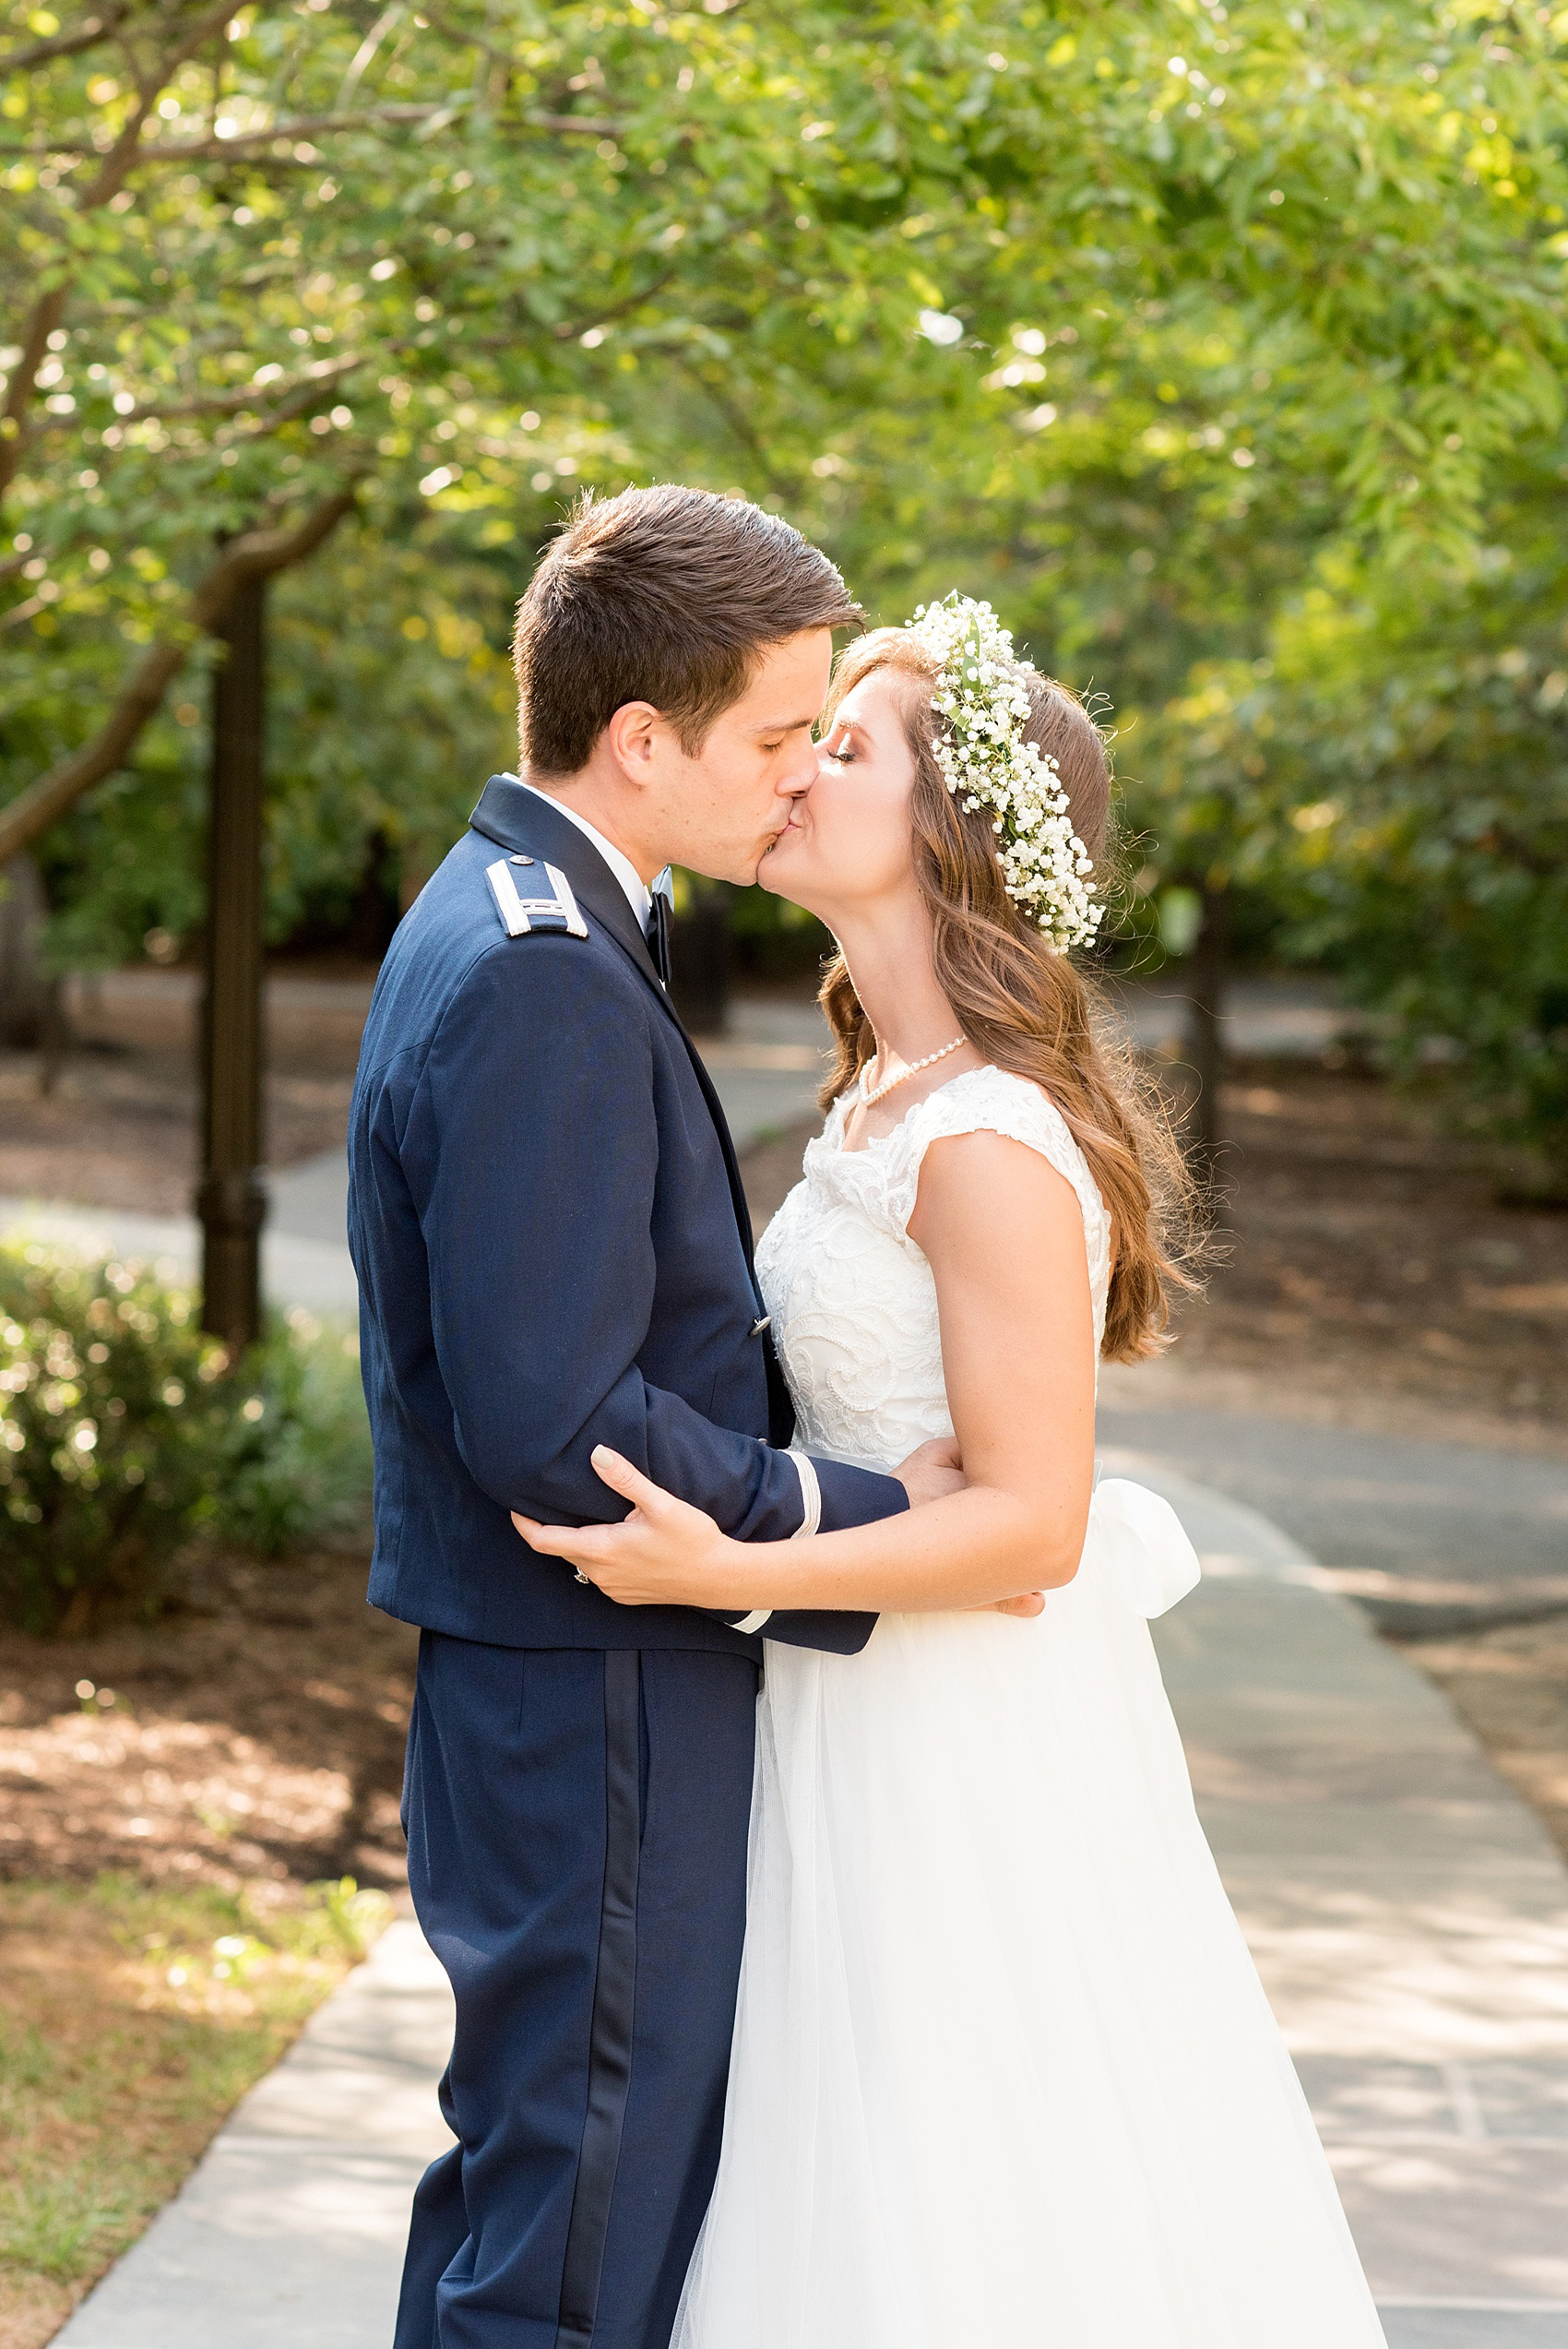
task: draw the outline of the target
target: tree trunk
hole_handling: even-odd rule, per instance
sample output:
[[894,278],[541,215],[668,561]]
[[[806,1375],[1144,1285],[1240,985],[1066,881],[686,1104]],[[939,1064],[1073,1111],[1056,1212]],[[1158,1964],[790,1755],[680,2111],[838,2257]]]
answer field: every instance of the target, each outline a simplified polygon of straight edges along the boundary
[[39,1091],[42,1097],[50,1098],[55,1091],[74,1037],[65,1004],[64,974],[55,972],[45,975],[37,1038],[40,1058]]
[[266,1211],[266,1186],[262,1167],[264,672],[265,579],[254,577],[240,587],[217,631],[225,652],[213,679],[206,985],[201,1032],[204,1170],[196,1205],[203,1228],[203,1324],[237,1355],[256,1340],[261,1324],[260,1233]]
[[1196,1078],[1196,1097],[1188,1121],[1189,1152],[1194,1174],[1206,1190],[1214,1186],[1223,1139],[1220,1113],[1220,1092],[1226,1065],[1222,1024],[1229,960],[1230,899],[1228,887],[1205,885],[1202,890],[1202,917],[1188,972],[1188,1012],[1185,1059]]
[[38,1046],[47,1018],[47,984],[41,948],[48,908],[42,880],[32,857],[18,854],[0,870],[0,1046],[25,1050]]

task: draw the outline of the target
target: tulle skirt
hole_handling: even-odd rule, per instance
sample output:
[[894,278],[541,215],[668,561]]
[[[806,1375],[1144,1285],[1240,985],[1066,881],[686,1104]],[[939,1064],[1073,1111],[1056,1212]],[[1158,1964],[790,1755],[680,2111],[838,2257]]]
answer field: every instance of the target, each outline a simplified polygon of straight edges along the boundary
[[884,1617],[861,1655],[845,1659],[770,1643],[760,1707],[746,1940],[719,2175],[675,2328],[672,2349],[1381,2349],[1384,2339],[1309,2112],[1194,1813],[1186,1767],[1145,1621],[1196,1580],[1196,1560],[1165,1503],[1120,1483],[1098,1490],[1081,1571],[1033,1623],[988,1615]]

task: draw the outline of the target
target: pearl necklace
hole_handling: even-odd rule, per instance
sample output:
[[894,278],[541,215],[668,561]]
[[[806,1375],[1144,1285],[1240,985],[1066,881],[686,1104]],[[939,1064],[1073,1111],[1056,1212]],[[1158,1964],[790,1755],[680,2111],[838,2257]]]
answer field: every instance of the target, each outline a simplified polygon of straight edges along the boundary
[[917,1060],[904,1068],[898,1075],[866,1091],[863,1080],[860,1105],[868,1109],[899,1085],[926,1068],[944,1059],[963,1046],[968,1040],[962,1033],[938,1051]]

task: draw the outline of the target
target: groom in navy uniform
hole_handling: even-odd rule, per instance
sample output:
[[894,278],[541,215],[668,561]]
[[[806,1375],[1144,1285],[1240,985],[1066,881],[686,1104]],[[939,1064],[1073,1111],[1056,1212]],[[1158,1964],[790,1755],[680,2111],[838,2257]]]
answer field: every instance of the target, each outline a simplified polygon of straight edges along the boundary
[[404,2349],[664,2349],[716,2167],[742,1938],[760,1635],[847,1653],[863,1646],[874,1618],[845,1613],[734,1618],[676,1608],[622,1609],[517,1538],[510,1511],[577,1523],[625,1513],[589,1465],[602,1441],[742,1537],[770,1540],[873,1520],[955,1482],[932,1446],[887,1477],[789,1450],[793,1421],[756,1284],[742,1182],[718,1100],[668,997],[663,901],[648,886],[669,862],[747,883],[815,769],[812,729],[828,681],[832,630],[859,617],[833,565],[778,519],[740,502],[669,487],[585,505],[542,561],[517,614],[522,778],[492,777],[457,845],[402,924],[381,972],[365,1032],[350,1123],[350,1228],[377,1471],[372,1602],[422,1628],[404,1795],[413,1900],[456,1994],[457,2033],[441,2102],[457,2141],[417,2189],[395,2342]]

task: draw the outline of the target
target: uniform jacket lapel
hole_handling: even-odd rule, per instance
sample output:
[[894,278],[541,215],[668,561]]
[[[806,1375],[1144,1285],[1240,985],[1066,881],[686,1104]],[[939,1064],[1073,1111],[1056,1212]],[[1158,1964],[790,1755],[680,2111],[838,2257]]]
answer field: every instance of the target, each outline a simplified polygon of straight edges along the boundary
[[[733,1141],[716,1089],[658,973],[646,939],[620,885],[588,840],[544,799],[507,776],[491,776],[470,818],[470,828],[515,853],[529,853],[564,870],[580,903],[631,957],[681,1037],[711,1115],[723,1156],[737,1222],[760,1316],[765,1311],[756,1290],[752,1226]],[[769,1347],[770,1375],[776,1365]]]

